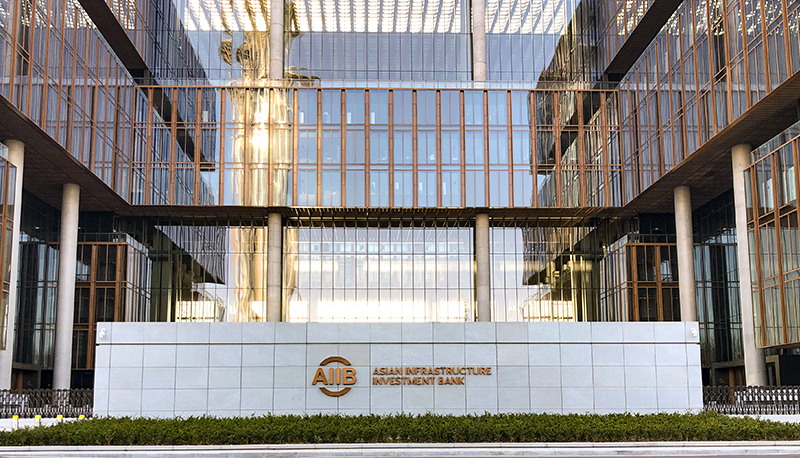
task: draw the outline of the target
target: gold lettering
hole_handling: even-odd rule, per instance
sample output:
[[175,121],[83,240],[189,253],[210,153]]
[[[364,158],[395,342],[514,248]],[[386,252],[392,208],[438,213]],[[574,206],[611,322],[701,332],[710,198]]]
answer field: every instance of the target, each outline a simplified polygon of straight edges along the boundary
[[318,368],[312,382],[312,386],[318,384],[316,383],[320,382],[326,385],[328,384],[327,380],[325,377],[324,371],[322,368]]
[[[492,375],[492,368],[487,366],[397,366],[393,367],[374,367],[372,373],[374,375],[391,375],[396,377],[373,378],[373,385],[466,385],[466,376],[475,375]],[[351,385],[356,383],[355,368],[343,367],[330,372],[328,376],[320,369],[315,376],[314,383],[337,384]]]
[[354,385],[357,381],[355,368],[348,367],[343,369],[342,374],[343,375],[342,380],[343,385]]

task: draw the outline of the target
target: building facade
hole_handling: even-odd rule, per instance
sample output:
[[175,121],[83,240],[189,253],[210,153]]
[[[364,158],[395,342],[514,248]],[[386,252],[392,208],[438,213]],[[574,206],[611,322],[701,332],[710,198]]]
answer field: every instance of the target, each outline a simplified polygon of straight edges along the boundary
[[791,368],[800,342],[800,239],[797,207],[798,101],[800,94],[799,2],[767,0],[671,0],[662,3],[607,0],[403,0],[245,0],[233,2],[188,0],[0,0],[0,171],[3,349],[0,353],[0,387],[92,387],[98,321],[211,322],[374,322],[699,321],[704,384],[800,384]]

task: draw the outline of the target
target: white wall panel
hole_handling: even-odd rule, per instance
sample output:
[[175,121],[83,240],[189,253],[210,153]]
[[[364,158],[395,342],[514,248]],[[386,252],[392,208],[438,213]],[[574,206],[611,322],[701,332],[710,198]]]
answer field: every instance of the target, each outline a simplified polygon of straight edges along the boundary
[[[697,323],[358,323],[336,324],[308,323],[102,323],[98,325],[97,365],[95,371],[95,411],[96,415],[169,417],[209,414],[219,416],[320,413],[358,414],[425,413],[456,414],[507,412],[603,413],[701,410],[702,401]],[[311,384],[321,367],[326,380],[346,365],[335,362],[320,367],[322,360],[332,356],[344,357],[355,371],[356,381],[343,396],[333,397],[321,392],[320,386],[337,392],[346,385]],[[447,373],[447,368],[488,367],[487,374]],[[379,384],[372,377],[380,377],[386,383],[398,376],[413,379],[417,384]],[[378,368],[400,368],[402,375],[372,373]],[[425,373],[439,368],[440,374]]]

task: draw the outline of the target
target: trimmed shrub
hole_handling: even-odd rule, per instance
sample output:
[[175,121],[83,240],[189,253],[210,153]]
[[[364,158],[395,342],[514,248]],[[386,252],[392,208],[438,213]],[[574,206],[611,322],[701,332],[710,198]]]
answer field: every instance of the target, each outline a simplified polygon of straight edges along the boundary
[[273,444],[360,443],[459,443],[482,442],[577,442],[666,441],[721,441],[800,440],[800,425],[758,420],[750,418],[735,418],[708,412],[703,414],[601,415],[492,414],[459,417],[434,415],[360,416],[273,416],[242,418],[195,417],[186,419],[100,418],[0,433],[0,446],[72,445],[194,445]]

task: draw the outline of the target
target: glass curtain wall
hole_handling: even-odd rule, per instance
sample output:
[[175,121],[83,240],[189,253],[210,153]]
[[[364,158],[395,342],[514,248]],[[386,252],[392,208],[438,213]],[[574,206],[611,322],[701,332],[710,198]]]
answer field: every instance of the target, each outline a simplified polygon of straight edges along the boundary
[[377,219],[345,221],[291,219],[284,230],[284,283],[283,298],[284,320],[291,322],[377,322],[382,321],[425,322],[474,321],[474,247],[471,222],[456,220],[383,220]]
[[[143,245],[126,234],[111,231],[110,215],[85,213],[81,216],[76,265],[76,280],[72,367],[73,371],[73,387],[91,387],[93,382],[91,370],[94,366],[94,339],[97,321],[144,321],[149,317],[150,297],[150,261]],[[12,385],[17,388],[47,387],[51,383],[56,319],[59,251],[59,213],[32,195],[25,192],[20,235],[19,277]]]
[[[514,61],[496,62],[505,66],[506,77],[501,79],[516,79],[518,72],[511,70],[520,67],[516,60],[521,58],[523,73],[530,68],[531,55],[538,59],[544,58],[544,66],[539,66],[536,73],[539,87],[546,88],[551,82],[562,83],[569,82],[576,83],[600,81],[604,70],[602,63],[598,61],[605,51],[599,45],[599,32],[603,29],[601,8],[609,3],[614,4],[613,0],[587,0],[578,2],[563,2],[559,4],[565,7],[564,11],[559,7],[555,7],[552,19],[543,16],[536,24],[536,31],[549,26],[551,33],[537,36],[536,32],[528,36],[520,34],[522,44],[523,54],[518,56],[514,54],[519,52],[515,42],[506,38],[500,49],[501,53],[510,46],[510,52],[505,50],[505,55],[513,57]],[[544,48],[544,52],[530,52],[526,46],[532,41],[536,50]],[[499,37],[488,35],[489,43]],[[537,7],[536,2],[530,2],[532,10]],[[492,53],[489,53],[489,62],[493,62]],[[534,65],[541,65],[540,61]]]
[[141,244],[123,234],[83,234],[82,238],[94,241],[79,241],[77,257],[74,324],[73,328],[72,387],[93,387],[93,373],[95,353],[95,337],[97,333],[97,322],[144,321],[148,318],[150,305],[148,284],[149,262]]
[[121,195],[127,196],[130,191],[129,172],[128,166],[122,167],[133,159],[130,133],[135,93],[134,81],[77,2],[70,0],[1,0],[0,9],[0,95],[11,103],[32,122],[37,125],[82,164],[91,170],[105,183]]
[[781,84],[800,69],[799,1],[779,2],[768,0],[687,0],[681,4],[647,49],[622,80],[619,87],[622,135],[621,149],[626,178],[624,202],[629,202]]
[[695,239],[695,273],[697,297],[698,319],[700,323],[701,341],[701,360],[704,367],[710,367],[707,383],[714,385],[721,383],[719,379],[731,381],[743,365],[743,346],[739,275],[736,241],[735,219],[733,193],[729,191],[693,212]]
[[294,1],[297,24],[297,31],[286,54],[286,73],[304,78],[331,80],[384,80],[471,81],[471,50],[469,12],[469,2],[464,0],[419,0],[399,1],[391,0],[343,2],[337,5],[311,0]]
[[10,282],[10,277],[12,268],[11,255],[13,244],[13,226],[20,223],[14,221],[15,205],[21,204],[15,201],[16,167],[7,160],[7,148],[0,143],[0,266],[2,270],[0,274],[0,340],[0,350],[6,350],[6,338],[8,331],[8,317]]
[[800,122],[752,152],[753,162],[746,174],[748,213],[748,236],[751,258],[753,305],[755,310],[756,328],[756,343],[766,347],[775,347],[800,343],[800,289],[800,236],[798,218],[798,176],[796,169],[800,144]]
[[[134,183],[129,199],[139,204],[262,206],[431,207],[600,207],[620,205],[621,182],[616,97],[612,91],[423,90],[266,88],[248,87],[212,88],[184,88],[188,100],[194,100],[196,122],[160,122],[150,105],[162,103],[155,88],[136,102],[145,116],[137,114],[133,130],[145,161],[133,163]],[[172,133],[173,129],[194,132],[191,154],[186,153]]]
[[55,319],[58,271],[58,252],[57,245],[59,226],[59,217],[56,211],[28,193],[24,191],[20,231],[18,302],[17,307],[12,384],[17,388],[32,388],[49,386],[52,382],[53,353],[55,342]]
[[557,227],[557,223],[550,226],[547,221],[508,220],[496,223],[490,230],[490,259],[493,321],[593,321],[599,305],[600,281],[600,262],[603,254],[593,227]]
[[267,230],[265,218],[249,221],[149,221],[145,220],[125,221],[121,229],[129,232],[146,246],[149,254],[151,276],[147,279],[151,296],[149,321],[180,321],[206,322],[221,321],[264,321],[266,314],[266,288]]
[[[440,217],[432,218],[407,218],[387,217],[351,218],[289,217],[284,219],[282,265],[283,278],[282,299],[283,320],[291,322],[468,321],[475,320],[475,258],[473,219]],[[265,218],[248,220],[188,221],[157,221],[125,228],[147,245],[150,318],[160,321],[266,321],[267,230]],[[598,305],[601,248],[592,227],[563,228],[536,220],[496,220],[491,230],[492,288],[495,321],[582,321],[594,319]]]
[[[720,376],[727,380],[729,371],[743,366],[742,332],[733,199],[733,193],[729,191],[693,211],[695,272],[697,311],[700,328],[701,359],[706,384],[717,384]],[[642,215],[625,224],[613,243],[608,244],[602,264],[602,282],[599,321],[680,321],[680,309],[674,216],[667,214]]]

